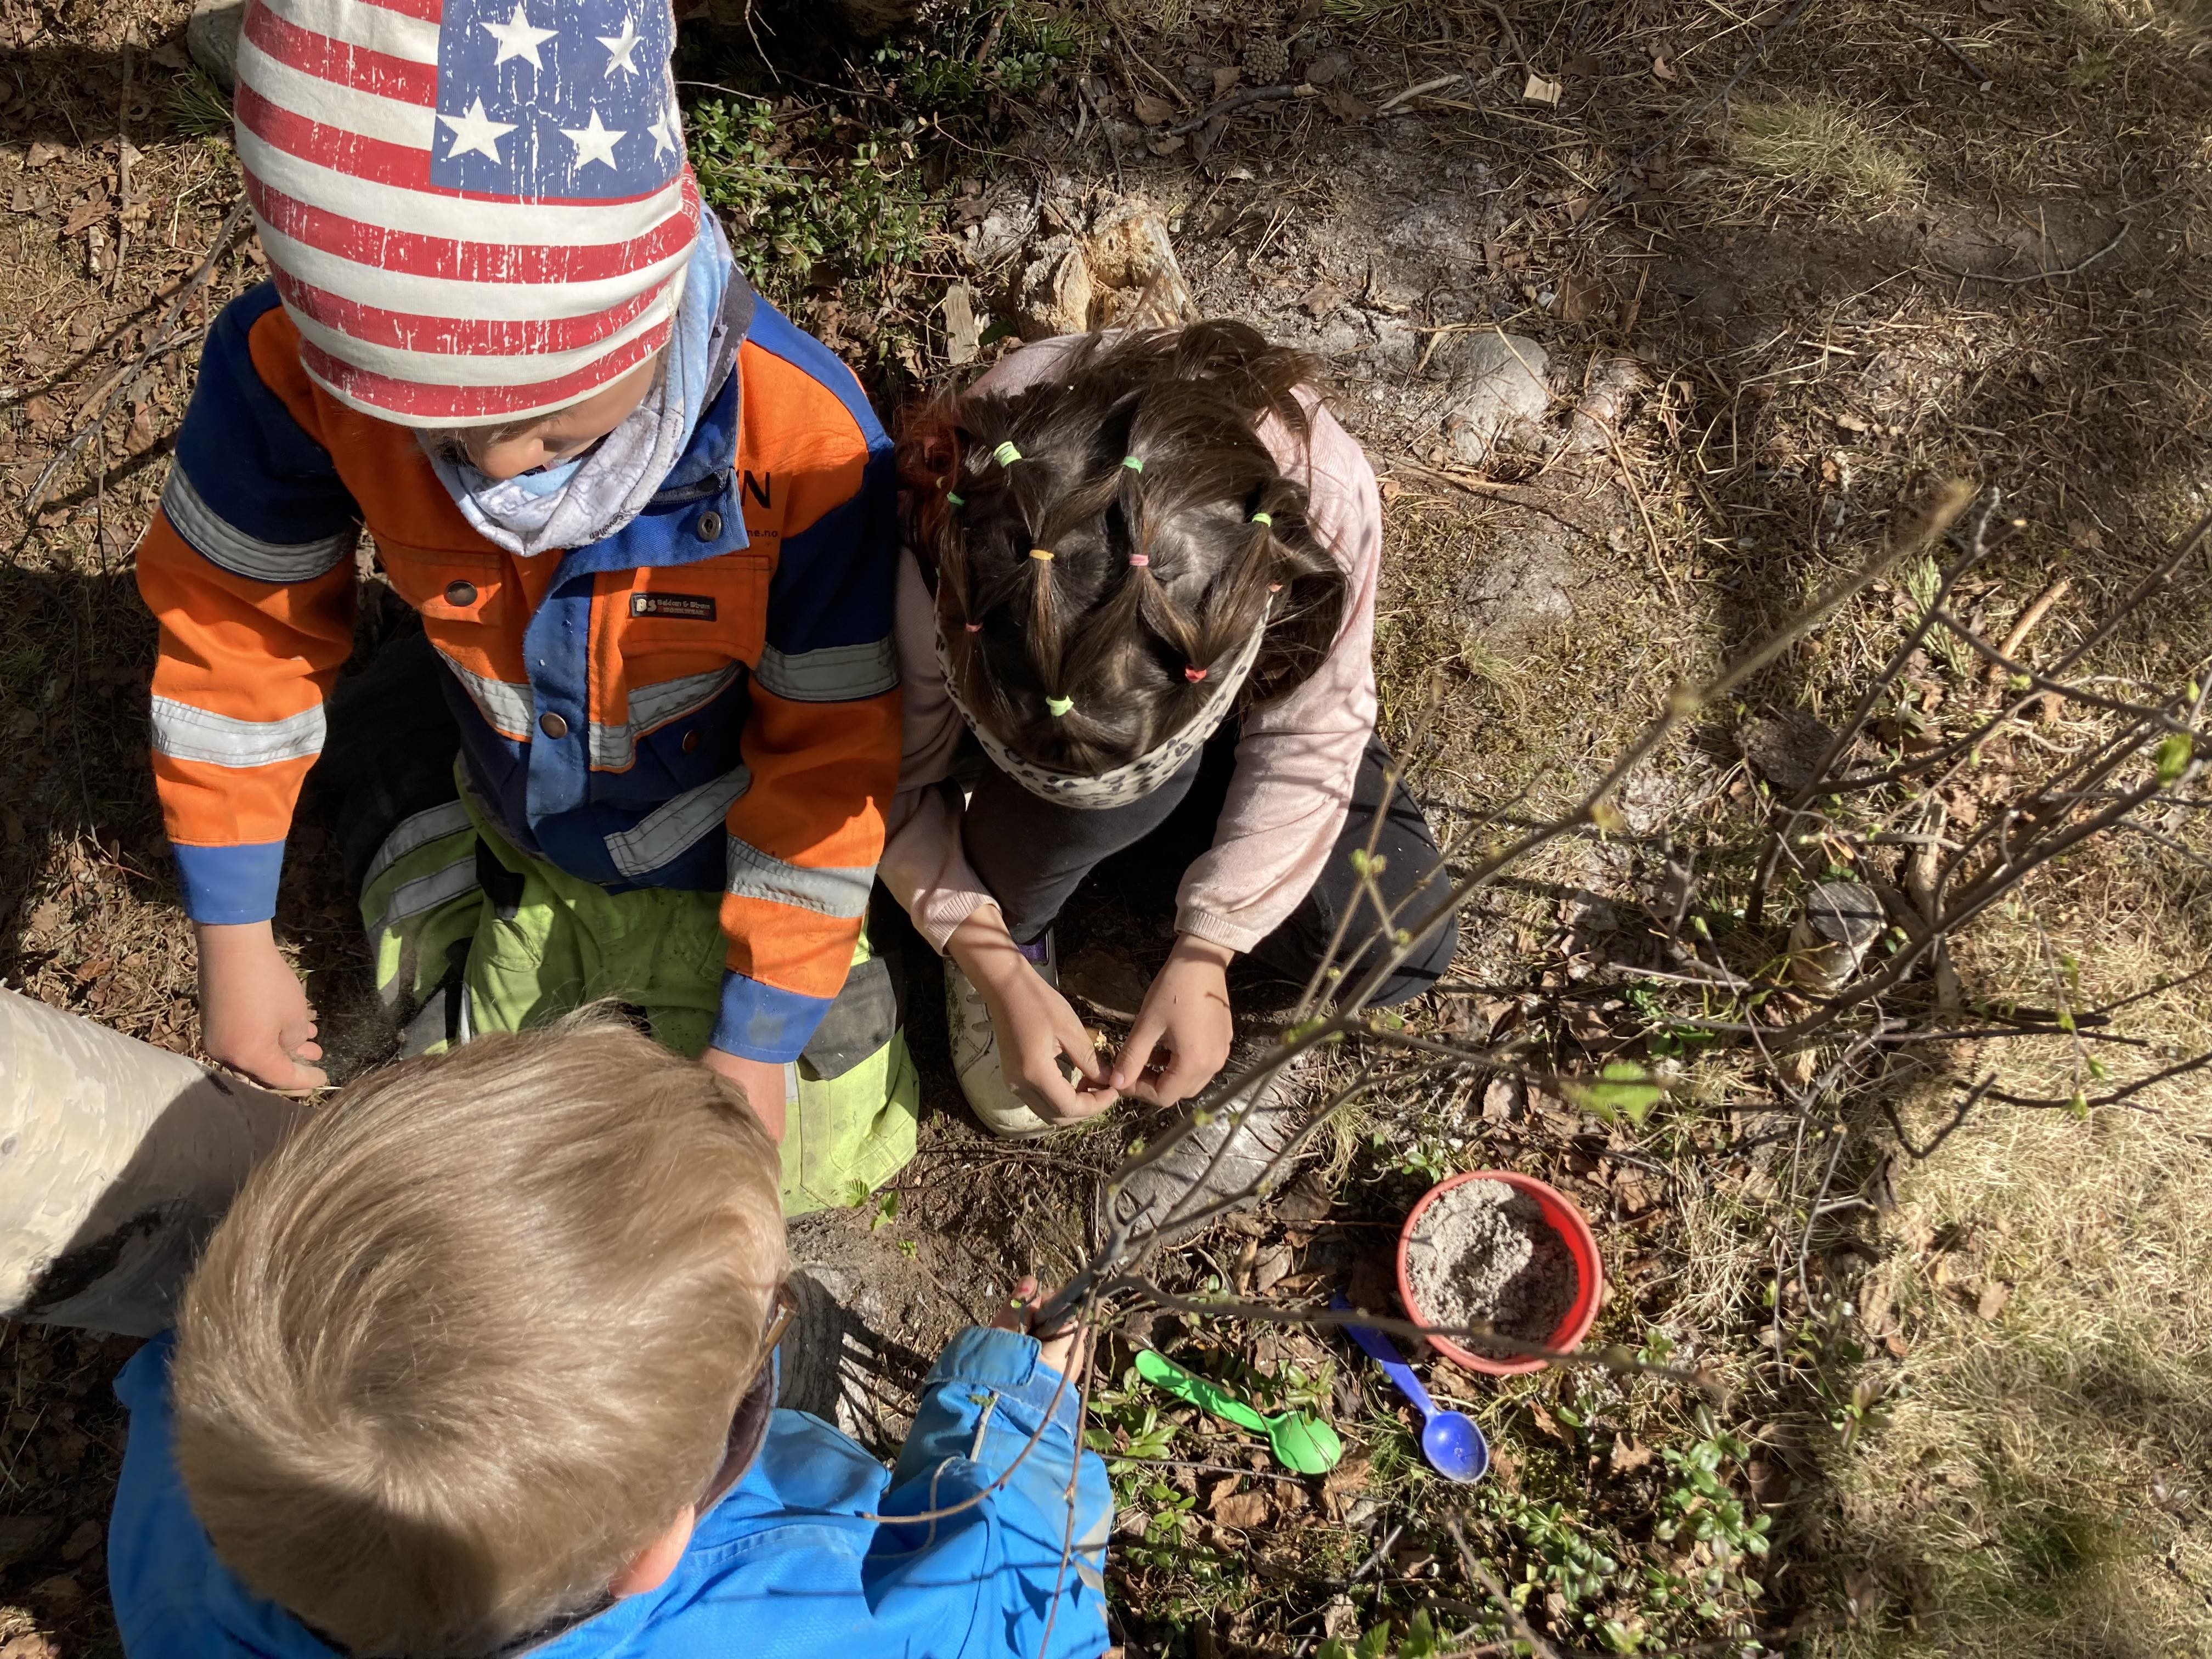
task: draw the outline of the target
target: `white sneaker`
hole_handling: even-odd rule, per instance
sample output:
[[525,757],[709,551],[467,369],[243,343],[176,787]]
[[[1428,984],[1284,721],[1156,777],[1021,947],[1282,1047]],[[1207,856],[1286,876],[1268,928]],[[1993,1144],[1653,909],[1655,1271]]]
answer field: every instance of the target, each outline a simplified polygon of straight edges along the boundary
[[[1000,1139],[1028,1139],[1050,1133],[1057,1126],[1046,1121],[1023,1103],[1006,1083],[998,1052],[996,1032],[985,1000],[949,955],[945,960],[946,1018],[954,1068],[970,1109],[986,1129]],[[1033,965],[1048,984],[1057,988],[1056,956],[1049,933],[1046,933],[1047,961]]]

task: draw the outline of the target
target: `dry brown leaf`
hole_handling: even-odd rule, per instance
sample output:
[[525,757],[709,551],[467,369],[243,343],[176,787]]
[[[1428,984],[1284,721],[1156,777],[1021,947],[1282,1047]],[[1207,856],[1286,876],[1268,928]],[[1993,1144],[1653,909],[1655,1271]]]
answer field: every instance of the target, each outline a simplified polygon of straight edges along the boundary
[[1235,66],[1217,66],[1212,71],[1215,97],[1219,98],[1236,88],[1241,80],[1241,70]]
[[1609,1468],[1615,1474],[1630,1473],[1644,1468],[1653,1462],[1655,1454],[1651,1449],[1638,1443],[1632,1437],[1616,1437],[1608,1458]]
[[1217,1489],[1209,1506],[1209,1512],[1218,1525],[1236,1530],[1249,1530],[1266,1524],[1270,1517],[1270,1508],[1266,1493],[1255,1491],[1241,1493],[1223,1490],[1234,1485],[1234,1481],[1224,1481]]
[[1997,1319],[2008,1302],[2013,1286],[2002,1281],[1992,1279],[1985,1283],[1976,1302],[1975,1311],[1982,1320],[1993,1322]]
[[1562,83],[1531,72],[1528,77],[1522,94],[1524,101],[1543,104],[1556,106],[1562,98],[1564,88]]
[[1333,115],[1346,122],[1364,121],[1375,112],[1375,106],[1345,88],[1332,87],[1321,91],[1320,100]]
[[1324,281],[1317,283],[1300,298],[1298,307],[1316,320],[1325,318],[1336,309],[1344,298],[1343,291],[1329,282]]
[[2082,518],[2069,519],[2066,526],[2067,538],[2070,545],[2085,551],[2101,552],[2106,549],[2101,529],[2093,522]]
[[1659,81],[1670,82],[1677,79],[1677,72],[1667,61],[1663,56],[1655,56],[1651,64],[1651,72]]
[[66,237],[77,235],[107,216],[111,210],[111,204],[103,196],[80,204],[71,213],[64,226],[64,234]]
[[67,153],[67,147],[57,143],[42,141],[33,143],[23,164],[27,170],[41,167]]
[[1148,94],[1137,93],[1132,100],[1133,111],[1140,124],[1148,127],[1159,127],[1173,118],[1176,112],[1176,106],[1167,100]]

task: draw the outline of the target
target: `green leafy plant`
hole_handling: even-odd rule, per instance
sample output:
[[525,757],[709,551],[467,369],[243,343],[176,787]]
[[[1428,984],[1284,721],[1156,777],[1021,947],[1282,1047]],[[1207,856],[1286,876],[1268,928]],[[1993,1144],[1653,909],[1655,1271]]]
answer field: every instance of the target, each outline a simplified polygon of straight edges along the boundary
[[1437,1629],[1425,1609],[1415,1613],[1401,1634],[1395,1637],[1389,1624],[1378,1624],[1365,1632],[1355,1644],[1347,1645],[1340,1638],[1329,1638],[1316,1651],[1316,1659],[1431,1659],[1445,1651],[1445,1633]]

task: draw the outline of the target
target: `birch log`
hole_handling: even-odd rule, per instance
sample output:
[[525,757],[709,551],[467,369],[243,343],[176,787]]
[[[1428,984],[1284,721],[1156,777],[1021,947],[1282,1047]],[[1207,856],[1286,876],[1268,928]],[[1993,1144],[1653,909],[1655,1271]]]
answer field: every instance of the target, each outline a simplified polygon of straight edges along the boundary
[[254,1162],[272,1147],[299,1108],[296,1103],[18,994],[0,989],[0,1316],[144,1337],[164,1329],[199,1250]]

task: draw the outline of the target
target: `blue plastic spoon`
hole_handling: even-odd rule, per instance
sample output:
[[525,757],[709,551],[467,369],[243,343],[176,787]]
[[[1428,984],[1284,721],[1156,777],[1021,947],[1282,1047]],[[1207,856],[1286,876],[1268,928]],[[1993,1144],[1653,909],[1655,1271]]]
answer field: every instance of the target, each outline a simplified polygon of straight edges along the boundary
[[[1419,1444],[1427,1461],[1442,1476],[1456,1482],[1471,1483],[1480,1480],[1486,1471],[1490,1459],[1486,1438],[1474,1421],[1462,1412],[1440,1410],[1387,1336],[1373,1328],[1347,1324],[1344,1329],[1421,1413],[1425,1420]],[[1332,1296],[1331,1308],[1342,1313],[1352,1310],[1342,1294]]]

